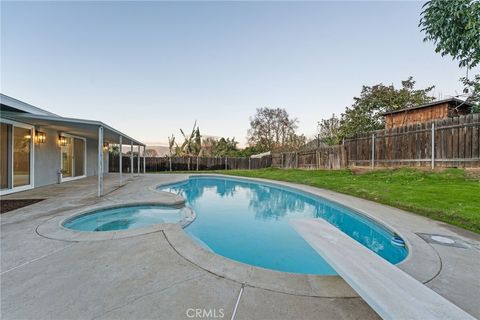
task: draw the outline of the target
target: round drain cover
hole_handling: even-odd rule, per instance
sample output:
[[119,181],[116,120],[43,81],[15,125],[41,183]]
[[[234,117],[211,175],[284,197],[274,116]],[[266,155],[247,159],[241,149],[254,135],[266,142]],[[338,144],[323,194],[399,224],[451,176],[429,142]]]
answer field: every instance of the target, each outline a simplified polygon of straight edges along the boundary
[[451,244],[455,243],[455,241],[449,238],[441,236],[431,236],[431,239],[435,241],[447,244]]

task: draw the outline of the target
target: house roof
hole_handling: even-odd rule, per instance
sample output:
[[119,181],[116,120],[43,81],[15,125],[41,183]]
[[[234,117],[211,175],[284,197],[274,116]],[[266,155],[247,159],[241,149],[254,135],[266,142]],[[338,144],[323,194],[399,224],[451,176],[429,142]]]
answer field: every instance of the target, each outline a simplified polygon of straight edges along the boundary
[[459,99],[455,98],[450,98],[448,99],[438,100],[428,103],[416,106],[404,108],[397,110],[382,113],[382,115],[386,115],[403,112],[418,109],[429,107],[446,103],[458,105],[462,104],[469,108],[473,107],[473,105],[469,103]]
[[9,96],[2,94],[0,94],[0,103],[3,105],[7,106],[11,109],[9,110],[15,109],[15,111],[23,112],[32,114],[45,115],[54,116],[58,116],[58,115],[32,105],[19,100]]
[[[46,128],[50,128],[59,131],[94,139],[98,139],[98,129],[100,126],[104,128],[104,141],[111,143],[118,143],[120,135],[122,138],[122,143],[127,145],[132,143],[135,145],[144,146],[146,145],[100,121],[62,117],[44,110],[24,103],[20,101],[1,94],[1,104],[18,110],[14,111],[2,108],[1,117],[8,119]],[[27,111],[30,107],[34,108],[32,113]],[[7,104],[13,100],[14,105]]]

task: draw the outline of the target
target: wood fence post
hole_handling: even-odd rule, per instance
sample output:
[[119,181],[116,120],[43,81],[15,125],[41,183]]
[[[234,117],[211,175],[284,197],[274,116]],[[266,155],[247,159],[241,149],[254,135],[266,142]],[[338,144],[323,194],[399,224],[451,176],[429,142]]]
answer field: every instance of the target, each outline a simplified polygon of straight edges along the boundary
[[248,169],[251,170],[251,159],[249,156],[248,161]]
[[227,161],[228,158],[225,156],[225,170],[228,170],[228,166]]
[[170,155],[169,158],[169,171],[172,171],[172,160]]
[[296,152],[295,154],[296,164],[295,162],[295,166],[298,170],[298,152]]
[[371,159],[371,168],[373,169],[375,165],[375,134],[372,134],[372,142]]
[[435,167],[435,122],[432,122],[431,133],[431,169],[433,170]]

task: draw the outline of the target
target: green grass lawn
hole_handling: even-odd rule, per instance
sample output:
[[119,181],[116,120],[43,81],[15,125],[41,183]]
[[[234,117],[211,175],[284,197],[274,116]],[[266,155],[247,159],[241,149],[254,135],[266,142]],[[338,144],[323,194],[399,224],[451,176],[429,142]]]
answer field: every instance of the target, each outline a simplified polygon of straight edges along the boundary
[[433,172],[410,169],[404,169],[373,171],[360,174],[347,170],[332,171],[320,170],[309,171],[305,170],[289,169],[291,170],[269,168],[258,170],[240,170],[218,171],[220,173],[231,175],[271,179],[304,184],[327,189],[371,200],[416,213],[479,233],[480,233],[480,180],[467,175],[465,171],[460,169],[449,169],[439,172]]

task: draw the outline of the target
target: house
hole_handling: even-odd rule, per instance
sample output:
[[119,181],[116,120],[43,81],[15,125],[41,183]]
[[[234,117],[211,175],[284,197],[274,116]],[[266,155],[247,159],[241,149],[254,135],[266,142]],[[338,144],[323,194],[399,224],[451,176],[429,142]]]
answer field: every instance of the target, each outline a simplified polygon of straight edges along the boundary
[[473,106],[467,102],[454,98],[449,98],[451,99],[439,100],[418,106],[410,107],[384,113],[386,129],[388,129],[435,120],[469,114]]
[[[93,120],[76,119],[63,117],[0,93],[0,122],[1,126],[0,139],[1,154],[0,159],[1,182],[0,195],[21,191],[51,184],[66,182],[91,176],[98,176],[98,196],[103,195],[103,173],[108,172],[108,144],[129,144],[132,151],[134,144],[138,149],[139,155],[141,146],[145,152],[145,145],[123,133],[99,121]],[[137,165],[140,170],[140,160],[137,156]],[[130,159],[133,168],[133,155]],[[120,173],[120,182],[123,177]]]

